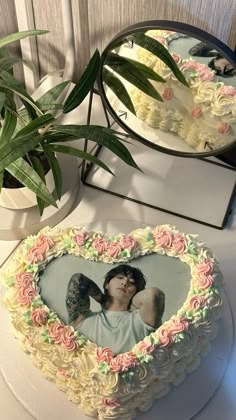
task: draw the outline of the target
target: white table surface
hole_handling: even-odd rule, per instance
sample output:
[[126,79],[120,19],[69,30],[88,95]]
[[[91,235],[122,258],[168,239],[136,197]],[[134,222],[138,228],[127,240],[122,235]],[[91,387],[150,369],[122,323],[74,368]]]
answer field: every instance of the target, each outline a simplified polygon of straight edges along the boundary
[[[110,220],[117,221],[137,221],[137,227],[144,224],[151,225],[168,223],[176,226],[180,231],[199,234],[201,239],[206,242],[208,246],[212,248],[220,261],[225,281],[225,289],[232,307],[232,314],[234,322],[236,318],[236,306],[234,302],[236,295],[235,268],[236,246],[236,207],[235,203],[232,214],[229,219],[227,227],[222,231],[160,212],[156,210],[110,195],[88,187],[83,186],[74,209],[58,226],[88,225],[98,220],[104,221],[100,224],[105,232]],[[233,349],[230,362],[228,368],[221,384],[216,393],[200,413],[195,416],[193,420],[235,420],[236,416],[235,382],[236,362],[236,342],[234,341]],[[28,414],[18,401],[13,396],[1,377],[0,378],[0,411],[2,420],[33,420],[32,416]],[[0,248],[2,257],[1,263],[14,248],[18,242],[6,242],[0,241]],[[175,420],[174,412],[169,419],[164,420]],[[80,416],[78,411],[78,420]],[[148,411],[146,414],[148,420]]]

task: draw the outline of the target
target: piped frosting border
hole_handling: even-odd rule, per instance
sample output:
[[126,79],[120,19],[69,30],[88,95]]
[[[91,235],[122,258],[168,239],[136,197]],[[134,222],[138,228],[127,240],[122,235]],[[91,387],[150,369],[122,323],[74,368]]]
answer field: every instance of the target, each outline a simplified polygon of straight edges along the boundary
[[[199,241],[197,236],[180,233],[174,226],[162,225],[153,228],[135,229],[130,234],[106,235],[96,232],[89,232],[82,228],[51,229],[46,227],[36,235],[28,237],[17,250],[4,273],[3,280],[7,290],[4,300],[11,317],[13,331],[24,351],[30,353],[33,363],[42,370],[44,376],[55,382],[59,389],[65,392],[70,400],[78,404],[84,413],[106,420],[115,418],[130,419],[136,415],[137,408],[144,410],[150,408],[153,400],[167,393],[173,384],[176,385],[182,381],[187,373],[197,367],[200,361],[199,357],[208,351],[210,341],[215,338],[217,331],[217,321],[221,314],[222,304],[221,292],[222,286],[222,278],[217,260],[209,249]],[[38,284],[39,274],[53,258],[60,257],[66,253],[94,261],[102,261],[108,263],[116,263],[127,262],[135,258],[152,253],[157,253],[177,258],[189,265],[191,273],[190,289],[185,301],[179,311],[153,333],[137,344],[128,352],[114,356],[110,348],[101,348],[92,343],[72,327],[64,324],[53,311],[46,306],[41,298]]]

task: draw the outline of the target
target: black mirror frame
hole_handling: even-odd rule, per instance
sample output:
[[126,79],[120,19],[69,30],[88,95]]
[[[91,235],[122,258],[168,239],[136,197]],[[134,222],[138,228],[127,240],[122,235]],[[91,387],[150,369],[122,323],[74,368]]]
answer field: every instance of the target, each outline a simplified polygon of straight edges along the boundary
[[189,36],[195,37],[201,41],[209,43],[214,48],[216,48],[236,69],[236,53],[229,48],[229,47],[212,35],[201,29],[185,23],[175,21],[161,20],[149,20],[151,21],[146,21],[135,24],[126,28],[117,34],[105,48],[101,55],[101,61],[97,81],[99,93],[101,97],[102,102],[113,118],[123,130],[130,135],[130,137],[157,151],[171,155],[190,158],[201,158],[219,155],[235,147],[236,142],[234,142],[228,146],[212,151],[200,153],[193,153],[181,152],[159,146],[146,139],[127,126],[117,115],[107,99],[103,85],[102,76],[103,65],[108,51],[112,50],[123,38],[131,35],[135,32],[133,31],[140,32],[156,29],[163,29],[178,32],[180,32]]

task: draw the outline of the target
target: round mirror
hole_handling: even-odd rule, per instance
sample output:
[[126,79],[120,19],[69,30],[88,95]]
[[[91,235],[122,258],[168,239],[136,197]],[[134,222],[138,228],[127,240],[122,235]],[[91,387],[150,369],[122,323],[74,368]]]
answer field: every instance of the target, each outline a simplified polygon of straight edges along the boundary
[[148,21],[128,28],[120,33],[111,41],[102,54],[102,64],[100,70],[98,83],[102,100],[116,122],[132,137],[152,148],[167,153],[184,157],[200,157],[221,154],[236,144],[236,54],[220,41],[206,32],[192,26],[177,22],[163,21]]

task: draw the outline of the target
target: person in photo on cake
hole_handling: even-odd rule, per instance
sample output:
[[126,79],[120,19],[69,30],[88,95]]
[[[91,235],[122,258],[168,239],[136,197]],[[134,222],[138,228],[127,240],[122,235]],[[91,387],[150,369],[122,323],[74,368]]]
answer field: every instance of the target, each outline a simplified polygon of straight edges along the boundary
[[[114,354],[118,354],[130,351],[135,344],[142,340],[161,325],[165,304],[165,295],[159,288],[155,287],[145,288],[146,284],[146,279],[141,270],[137,268],[124,264],[122,264],[110,270],[105,276],[105,280],[103,285],[104,294],[100,289],[96,283],[81,273],[73,274],[68,285],[66,299],[66,305],[68,313],[69,324],[71,325],[91,341],[102,347],[108,347],[112,350]],[[90,309],[90,298],[95,299],[101,306],[101,310],[93,313]]]

